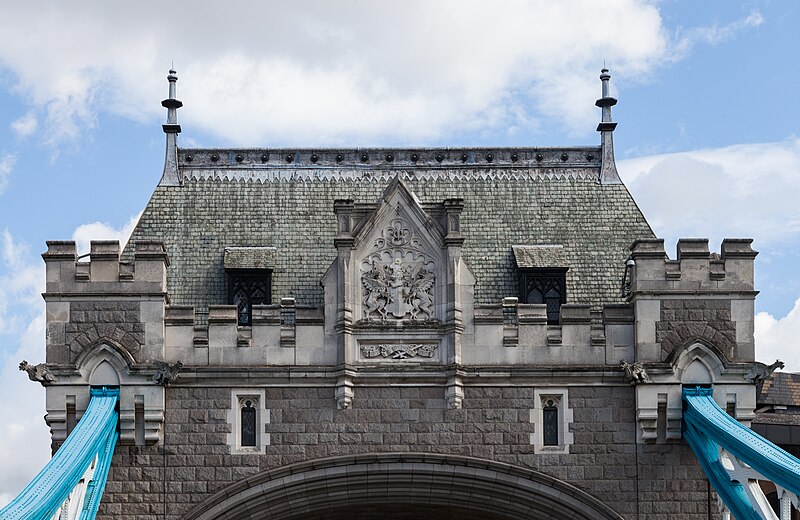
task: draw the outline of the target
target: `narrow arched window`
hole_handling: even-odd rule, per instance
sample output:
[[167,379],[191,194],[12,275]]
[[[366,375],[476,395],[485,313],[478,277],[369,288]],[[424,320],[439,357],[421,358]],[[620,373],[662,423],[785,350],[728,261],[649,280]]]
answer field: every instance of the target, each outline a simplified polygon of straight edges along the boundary
[[543,446],[559,446],[559,429],[558,410],[557,403],[552,399],[547,399],[542,410],[543,412]]
[[255,447],[257,434],[256,425],[256,411],[252,401],[246,400],[240,412],[241,414],[241,447]]

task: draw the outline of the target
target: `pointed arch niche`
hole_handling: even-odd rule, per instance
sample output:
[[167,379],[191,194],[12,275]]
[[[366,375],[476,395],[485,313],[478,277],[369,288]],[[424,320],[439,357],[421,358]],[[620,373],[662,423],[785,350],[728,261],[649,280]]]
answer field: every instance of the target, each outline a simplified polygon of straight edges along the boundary
[[712,388],[714,400],[733,417],[748,426],[754,417],[755,401],[755,388],[753,384],[744,380],[744,374],[751,364],[729,363],[715,346],[701,339],[696,339],[688,342],[672,354],[669,368],[650,372],[652,383],[636,385],[637,403],[637,416],[640,428],[641,438],[646,442],[662,443],[681,439],[682,415],[682,390],[684,386],[708,386]]
[[70,376],[61,376],[59,385],[51,387],[47,393],[47,421],[51,429],[54,447],[64,440],[88,407],[90,398],[89,387],[105,386],[120,387],[120,444],[155,445],[161,439],[161,429],[164,419],[164,386],[152,384],[153,370],[136,362],[130,352],[123,346],[109,338],[101,338],[83,351],[76,360],[76,373]]

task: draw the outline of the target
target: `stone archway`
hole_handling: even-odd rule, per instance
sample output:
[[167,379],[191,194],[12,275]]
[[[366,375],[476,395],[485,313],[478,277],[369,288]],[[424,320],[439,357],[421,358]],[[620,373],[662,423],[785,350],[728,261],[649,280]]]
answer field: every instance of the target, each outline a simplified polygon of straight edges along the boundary
[[597,499],[567,483],[541,473],[501,463],[465,457],[430,454],[377,454],[338,457],[297,464],[259,474],[227,487],[192,509],[183,520],[399,520],[428,518],[470,520],[530,519],[535,520],[622,520],[621,516]]

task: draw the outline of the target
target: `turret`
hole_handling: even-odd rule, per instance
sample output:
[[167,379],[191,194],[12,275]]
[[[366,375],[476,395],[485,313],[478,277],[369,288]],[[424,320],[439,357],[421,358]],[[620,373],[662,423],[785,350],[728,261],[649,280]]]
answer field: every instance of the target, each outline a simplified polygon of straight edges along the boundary
[[88,405],[90,386],[120,387],[120,442],[141,445],[157,443],[161,437],[161,428],[164,418],[164,369],[164,318],[167,299],[166,282],[167,257],[163,243],[154,241],[137,241],[133,263],[120,262],[120,244],[116,241],[91,241],[89,261],[81,261],[77,255],[75,241],[50,241],[43,256],[46,266],[46,285],[47,337],[46,366],[51,377],[41,380],[46,387],[47,421],[51,429],[54,448],[58,446],[67,436]]

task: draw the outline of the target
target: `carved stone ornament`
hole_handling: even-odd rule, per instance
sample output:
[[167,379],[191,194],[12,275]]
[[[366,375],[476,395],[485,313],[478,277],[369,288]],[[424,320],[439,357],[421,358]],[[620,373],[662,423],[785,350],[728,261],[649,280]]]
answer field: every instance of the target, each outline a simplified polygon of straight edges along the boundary
[[784,362],[777,360],[770,365],[758,362],[754,362],[752,367],[744,376],[744,380],[754,383],[759,383],[769,378],[775,370],[784,368]]
[[434,265],[426,256],[410,228],[402,219],[396,219],[383,232],[374,244],[372,253],[362,262],[363,310],[363,319],[370,321],[382,321],[395,319],[428,320],[434,319],[434,299],[433,294],[435,275],[431,269]]
[[385,358],[400,359],[405,359],[415,357],[420,357],[431,358],[436,353],[437,345],[433,344],[380,344],[378,345],[361,345],[361,351],[365,358],[372,358],[380,356]]
[[629,363],[623,360],[620,365],[624,370],[631,385],[651,383],[652,382],[643,365],[642,362]]
[[24,359],[19,365],[19,370],[27,372],[28,376],[31,381],[38,382],[44,386],[56,382],[56,379],[45,364],[41,363],[36,365],[31,365]]
[[160,362],[157,367],[157,372],[153,375],[152,380],[156,385],[169,386],[176,378],[183,365],[182,362],[179,361],[172,365],[167,364],[169,363]]

